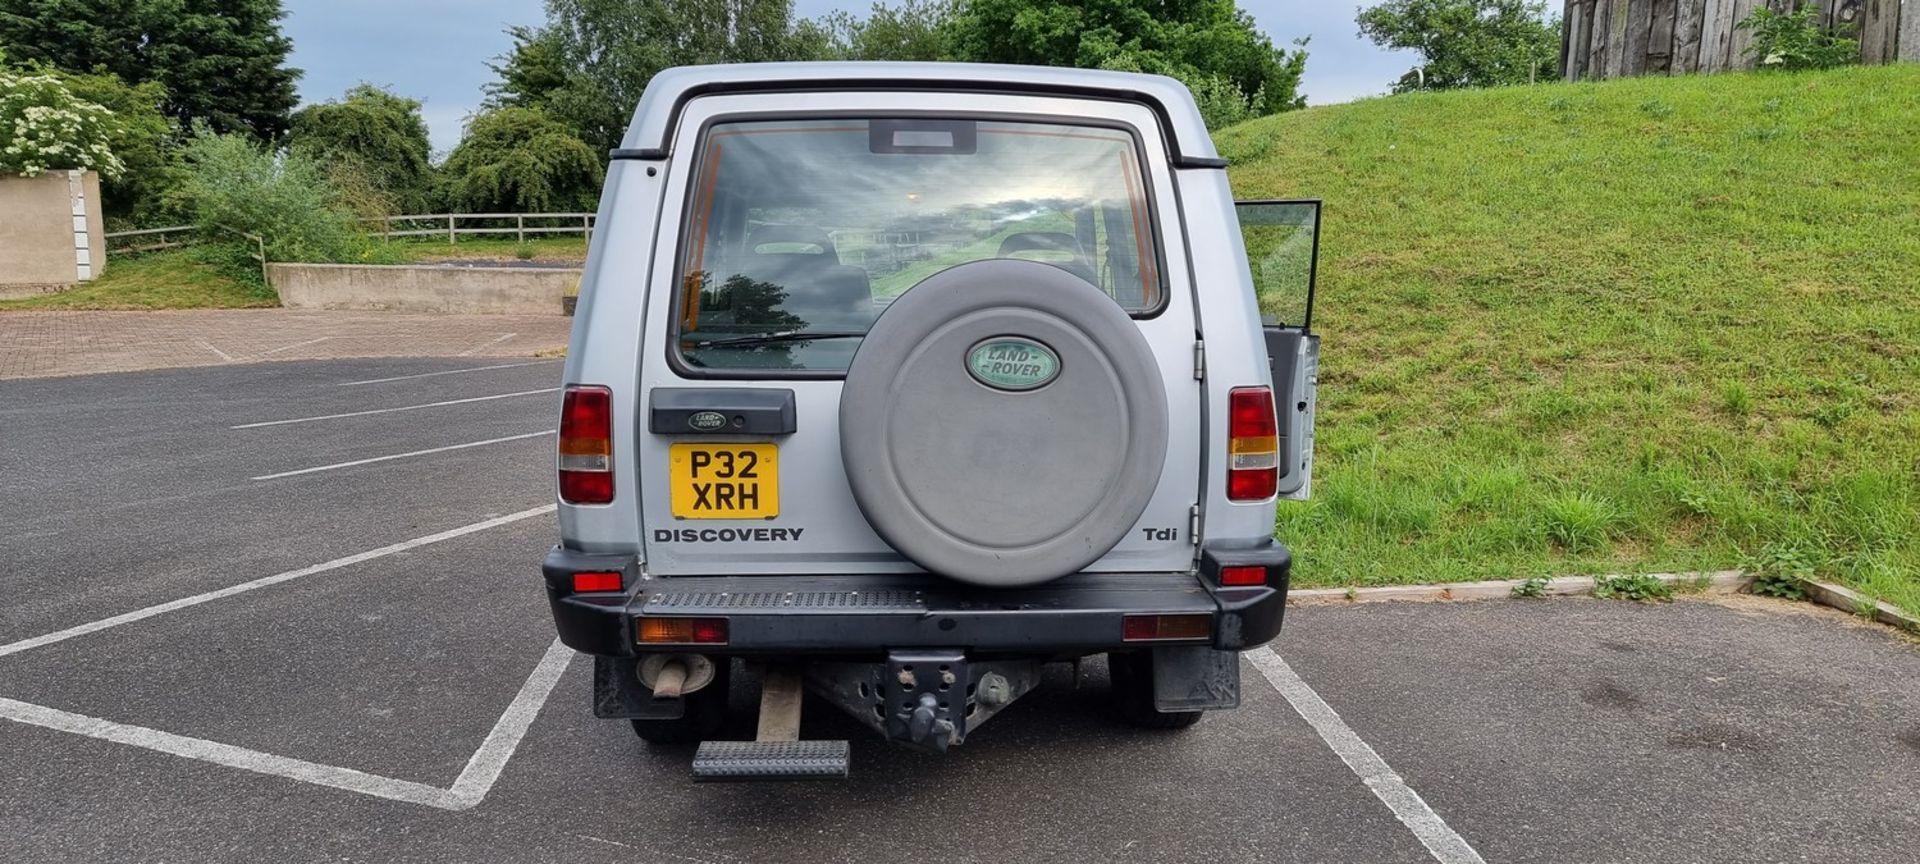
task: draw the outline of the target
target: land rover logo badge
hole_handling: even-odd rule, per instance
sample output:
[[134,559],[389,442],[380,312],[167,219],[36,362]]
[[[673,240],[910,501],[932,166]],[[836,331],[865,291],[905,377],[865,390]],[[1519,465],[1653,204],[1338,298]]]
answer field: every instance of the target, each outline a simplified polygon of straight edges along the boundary
[[718,429],[726,424],[726,418],[722,413],[711,411],[701,411],[689,416],[687,422],[692,429],[703,431],[710,431]]
[[1001,336],[987,339],[975,344],[967,353],[966,362],[969,371],[975,379],[988,386],[1007,391],[1024,391],[1036,389],[1050,383],[1060,372],[1060,360],[1053,350],[1034,340],[1013,336]]

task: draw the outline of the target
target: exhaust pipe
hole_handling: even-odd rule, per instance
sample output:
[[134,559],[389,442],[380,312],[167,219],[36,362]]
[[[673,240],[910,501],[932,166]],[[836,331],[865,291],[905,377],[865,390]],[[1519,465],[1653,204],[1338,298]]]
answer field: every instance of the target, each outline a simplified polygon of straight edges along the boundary
[[689,654],[647,655],[636,665],[637,677],[656,699],[678,698],[701,690],[712,684],[716,677],[715,661],[705,655]]

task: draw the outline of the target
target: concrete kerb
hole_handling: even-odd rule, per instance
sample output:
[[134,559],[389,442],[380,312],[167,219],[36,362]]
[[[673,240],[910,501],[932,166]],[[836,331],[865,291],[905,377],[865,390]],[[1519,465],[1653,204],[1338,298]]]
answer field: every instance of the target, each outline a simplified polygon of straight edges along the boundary
[[[1439,602],[1507,599],[1515,597],[1514,590],[1528,581],[1515,579],[1428,585],[1295,589],[1288,593],[1288,606],[1301,606],[1388,602]],[[1900,629],[1920,634],[1920,619],[1886,602],[1878,601],[1839,585],[1804,578],[1800,581],[1810,601]],[[1747,593],[1755,581],[1754,575],[1738,570],[1649,575],[1680,590],[1721,595]],[[1590,596],[1599,580],[1612,577],[1567,576],[1548,579],[1541,588],[1544,596]]]

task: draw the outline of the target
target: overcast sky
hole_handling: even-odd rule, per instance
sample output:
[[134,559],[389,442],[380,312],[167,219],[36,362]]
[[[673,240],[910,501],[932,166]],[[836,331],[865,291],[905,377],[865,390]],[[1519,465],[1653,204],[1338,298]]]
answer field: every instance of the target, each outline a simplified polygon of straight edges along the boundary
[[[445,151],[457,143],[463,119],[477,108],[491,73],[485,64],[511,44],[502,31],[512,24],[538,24],[544,19],[541,0],[285,0],[289,15],[282,25],[295,44],[291,64],[306,71],[298,86],[303,104],[336,98],[359,82],[375,83],[422,101],[436,151]],[[1311,104],[1326,104],[1384,92],[1414,62],[1406,52],[1385,52],[1357,36],[1354,15],[1359,3],[1336,0],[1240,0],[1266,34],[1283,46],[1302,36],[1312,37],[1304,90]],[[812,18],[838,7],[865,12],[872,0],[796,0],[796,14]]]

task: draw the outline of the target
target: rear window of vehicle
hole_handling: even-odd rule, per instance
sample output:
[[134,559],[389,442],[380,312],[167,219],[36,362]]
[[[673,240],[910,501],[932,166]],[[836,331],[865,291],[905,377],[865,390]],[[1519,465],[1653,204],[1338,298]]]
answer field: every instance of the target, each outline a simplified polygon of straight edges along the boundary
[[933,273],[967,262],[1002,257],[1034,260],[1060,267],[1096,286],[1133,315],[1151,314],[1162,305],[1163,289],[1136,138],[1117,128],[1059,123],[872,118],[724,122],[708,127],[686,210],[674,325],[679,357],[690,368],[844,372],[861,337],[887,304]]

